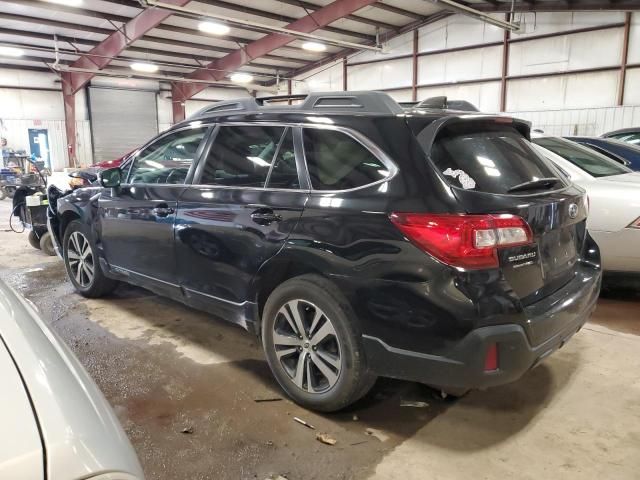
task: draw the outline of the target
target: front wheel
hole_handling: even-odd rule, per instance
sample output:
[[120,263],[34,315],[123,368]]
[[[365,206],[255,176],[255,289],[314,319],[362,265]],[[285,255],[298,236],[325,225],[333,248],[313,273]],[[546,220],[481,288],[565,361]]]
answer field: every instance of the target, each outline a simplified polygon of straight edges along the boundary
[[376,380],[368,370],[352,309],[340,291],[330,281],[315,275],[305,275],[287,281],[274,290],[265,305],[262,323],[262,340],[269,365],[277,381],[290,397],[299,404],[310,409],[327,412],[339,410],[351,404],[366,394]]
[[96,298],[106,295],[115,289],[118,282],[105,276],[100,266],[95,246],[91,237],[88,227],[78,220],[74,220],[68,226],[65,232],[63,243],[64,261],[69,278],[77,291],[82,295],[89,298]]

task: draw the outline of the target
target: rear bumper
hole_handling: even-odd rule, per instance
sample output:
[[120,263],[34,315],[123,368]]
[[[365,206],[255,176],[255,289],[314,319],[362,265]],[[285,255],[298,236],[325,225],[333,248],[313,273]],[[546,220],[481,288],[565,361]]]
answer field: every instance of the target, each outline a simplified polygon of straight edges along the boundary
[[[483,327],[474,329],[458,342],[444,355],[433,355],[396,348],[375,337],[363,335],[363,342],[370,367],[377,375],[415,381],[436,386],[469,389],[490,387],[515,381],[553,352],[564,345],[586,322],[595,308],[601,284],[601,272],[589,267],[559,291],[530,307],[524,308],[525,325],[543,324],[548,334],[543,339],[539,328],[535,336],[537,343],[532,340],[531,332],[527,332],[524,327],[517,323]],[[495,343],[498,349],[498,370],[484,372],[484,366],[487,349]]]

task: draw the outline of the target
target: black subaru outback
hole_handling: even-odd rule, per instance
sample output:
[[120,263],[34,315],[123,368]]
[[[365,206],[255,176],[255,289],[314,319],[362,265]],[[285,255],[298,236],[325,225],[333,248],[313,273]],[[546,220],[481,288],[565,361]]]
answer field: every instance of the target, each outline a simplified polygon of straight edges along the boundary
[[98,187],[80,189],[51,202],[49,226],[74,287],[87,298],[108,294],[121,281],[139,285],[236,323],[260,336],[272,372],[284,390],[299,404],[322,411],[338,410],[364,396],[379,375],[417,381],[454,393],[514,381],[563,344],[585,323],[595,306],[601,279],[599,249],[586,231],[587,203],[585,193],[529,146],[529,124],[513,118],[428,109],[404,110],[384,92],[311,93],[299,105],[279,106],[252,98],[213,104],[150,141],[135,154],[127,168],[106,170]]

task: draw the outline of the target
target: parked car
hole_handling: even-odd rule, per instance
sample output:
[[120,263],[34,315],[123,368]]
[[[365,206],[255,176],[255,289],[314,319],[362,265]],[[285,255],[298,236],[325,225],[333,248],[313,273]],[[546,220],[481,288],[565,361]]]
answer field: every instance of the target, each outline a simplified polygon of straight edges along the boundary
[[640,145],[640,130],[639,126],[634,128],[627,128],[614,131],[603,134],[602,137],[607,138],[612,138],[629,143],[636,145]]
[[128,170],[113,169],[102,172],[102,188],[86,188],[51,202],[50,224],[73,286],[85,297],[99,297],[113,290],[119,280],[139,285],[239,324],[260,336],[272,372],[285,391],[299,404],[322,411],[339,410],[365,395],[379,375],[422,382],[455,393],[514,381],[563,344],[583,325],[596,305],[601,279],[599,249],[586,230],[586,196],[529,144],[529,124],[516,119],[448,111],[404,110],[386,94],[375,92],[311,93],[301,105],[268,107],[251,98],[219,103],[165,132],[140,149]]
[[143,473],[134,451],[111,408],[98,388],[69,349],[34,311],[30,305],[0,280],[0,381],[2,385],[0,399],[0,420],[3,426],[0,438],[0,478],[6,479],[131,480],[143,480]]
[[70,178],[69,183],[71,189],[82,188],[89,186],[96,181],[100,172],[106,169],[118,167],[125,165],[128,158],[136,150],[134,150],[116,159],[99,162],[93,164],[88,167],[78,171],[72,172],[69,175]]
[[589,148],[609,158],[630,168],[635,171],[640,171],[640,145],[638,146],[612,138],[584,137],[564,137],[569,140],[573,141]]
[[542,137],[533,139],[535,144],[545,149],[544,154],[570,176],[571,180],[586,190],[590,201],[590,207],[587,225],[589,231],[601,249],[603,269],[608,273],[616,273],[635,274],[640,273],[640,216],[640,174],[588,148],[563,138],[555,137]]

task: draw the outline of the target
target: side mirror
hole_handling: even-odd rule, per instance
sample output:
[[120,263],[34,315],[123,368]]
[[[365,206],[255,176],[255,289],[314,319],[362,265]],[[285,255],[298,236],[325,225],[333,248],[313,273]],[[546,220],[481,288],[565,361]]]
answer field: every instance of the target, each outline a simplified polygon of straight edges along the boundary
[[100,174],[100,184],[105,188],[119,188],[121,184],[121,171],[119,167],[103,170]]

